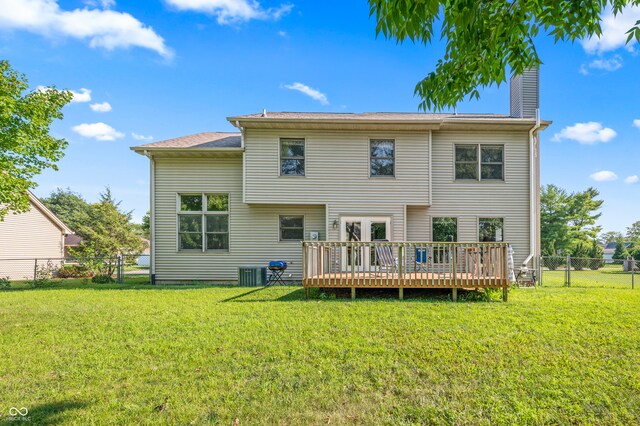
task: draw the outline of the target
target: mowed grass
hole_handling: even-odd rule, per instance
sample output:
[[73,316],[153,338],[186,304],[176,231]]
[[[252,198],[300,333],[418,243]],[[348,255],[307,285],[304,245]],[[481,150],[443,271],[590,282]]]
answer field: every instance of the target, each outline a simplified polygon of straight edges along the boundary
[[249,288],[211,287],[156,288],[133,282],[120,289],[69,282],[40,289],[0,291],[0,420],[12,424],[7,416],[10,407],[28,407],[31,424],[228,424],[253,425],[332,424],[492,424],[640,424],[640,290],[588,288],[546,288],[513,290],[508,302],[451,302],[409,293],[409,300],[400,301],[389,298],[350,300],[305,300],[300,287]]
[[[580,270],[570,270],[571,287],[593,287],[627,289],[640,286],[640,273],[622,272],[622,265],[608,265],[597,270],[586,269]],[[566,274],[564,267],[552,271],[544,270],[542,280],[543,286],[565,286]]]

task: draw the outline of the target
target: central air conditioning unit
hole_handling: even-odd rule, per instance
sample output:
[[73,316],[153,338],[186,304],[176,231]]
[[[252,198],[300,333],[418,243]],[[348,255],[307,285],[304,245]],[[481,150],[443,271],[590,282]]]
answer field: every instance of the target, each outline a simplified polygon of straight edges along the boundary
[[238,269],[238,281],[240,286],[250,287],[261,286],[266,285],[267,281],[267,268],[263,266],[257,265],[248,265],[244,266],[240,266]]

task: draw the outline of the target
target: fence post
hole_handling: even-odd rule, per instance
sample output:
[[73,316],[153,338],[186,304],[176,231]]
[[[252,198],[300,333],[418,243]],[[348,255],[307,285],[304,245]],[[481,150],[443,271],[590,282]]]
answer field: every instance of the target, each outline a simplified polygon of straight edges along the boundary
[[123,256],[119,255],[117,257],[117,282],[118,284],[122,284],[122,257]]
[[566,260],[566,283],[569,288],[571,285],[571,256],[569,255],[567,255]]
[[631,274],[632,280],[632,291],[635,287],[635,274],[636,260],[632,257],[630,257]]
[[37,272],[38,260],[36,257],[34,264],[33,284],[34,289],[37,285]]

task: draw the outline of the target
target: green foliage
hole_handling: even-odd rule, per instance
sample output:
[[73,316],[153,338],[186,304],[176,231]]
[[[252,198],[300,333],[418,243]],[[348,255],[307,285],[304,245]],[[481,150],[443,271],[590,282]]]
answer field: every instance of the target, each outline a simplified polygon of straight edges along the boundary
[[65,90],[61,91],[51,88],[24,93],[28,88],[28,82],[25,76],[12,69],[8,61],[0,59],[0,221],[9,211],[24,212],[29,210],[28,190],[36,186],[33,178],[47,168],[57,170],[56,163],[64,156],[63,152],[67,144],[66,140],[52,137],[49,133],[53,119],[63,119],[62,109],[72,98],[71,92]]
[[616,242],[616,248],[612,257],[615,260],[624,260],[628,258],[629,254],[628,250],[623,239],[618,239]]
[[598,238],[601,244],[605,245],[605,246],[618,240],[619,239],[623,238],[623,237],[622,233],[614,231],[610,231],[600,235]]
[[542,253],[547,256],[571,254],[578,244],[590,247],[592,241],[594,241],[601,228],[595,224],[601,213],[596,213],[601,207],[604,201],[596,199],[599,195],[598,189],[590,188],[581,192],[569,193],[565,190],[554,185],[542,186],[540,207],[541,213],[541,231]]
[[6,289],[10,289],[11,287],[11,283],[8,277],[0,277],[0,290]]
[[94,275],[91,280],[93,283],[100,284],[110,284],[115,282],[111,275]]
[[59,188],[54,191],[46,198],[40,200],[59,218],[74,231],[78,229],[86,220],[90,210],[90,205],[79,193],[73,192],[70,188],[64,189]]
[[[597,0],[589,2],[546,0],[533,1],[453,0],[369,0],[371,15],[375,15],[377,34],[401,43],[408,40],[428,45],[434,39],[443,39],[446,43],[444,56],[438,60],[435,70],[416,85],[415,92],[422,100],[419,107],[424,110],[434,108],[438,110],[455,106],[467,97],[474,99],[479,98],[478,88],[504,83],[507,79],[507,68],[512,75],[521,74],[523,70],[542,63],[534,42],[538,36],[545,35],[553,37],[554,41],[574,41],[602,34],[600,14],[605,5],[611,5],[615,14],[625,6],[640,4],[639,0]],[[633,39],[640,41],[640,21],[630,30],[627,42]]]
[[35,280],[34,284],[37,286],[48,284],[53,277],[57,274],[57,268],[51,260],[48,260],[47,263],[40,263],[36,266],[35,275]]
[[626,237],[627,241],[636,242],[640,243],[640,221],[635,221],[631,226],[627,228],[626,235]]
[[97,273],[112,276],[117,265],[117,257],[122,254],[139,253],[143,247],[143,243],[131,223],[131,212],[122,212],[119,207],[119,203],[114,200],[109,187],[104,193],[100,194],[100,202],[90,205],[87,215],[83,223],[79,224],[76,232],[84,238],[79,248],[71,251],[73,256],[84,261],[94,262],[94,269]]
[[58,269],[57,274],[57,278],[79,278],[88,277],[93,275],[90,267],[86,265],[82,265],[68,264]]
[[143,238],[150,239],[150,211],[147,211],[145,215],[144,215],[142,219],[142,223],[140,227]]

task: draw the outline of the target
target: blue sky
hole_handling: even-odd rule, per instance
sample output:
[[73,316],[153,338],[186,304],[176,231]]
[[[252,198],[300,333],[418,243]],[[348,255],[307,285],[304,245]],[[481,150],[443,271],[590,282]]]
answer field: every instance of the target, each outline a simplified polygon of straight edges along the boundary
[[[133,210],[136,221],[148,210],[149,167],[147,159],[130,151],[129,146],[205,131],[235,131],[225,117],[268,110],[275,111],[416,111],[419,100],[412,95],[415,84],[432,69],[444,48],[442,43],[426,46],[396,43],[375,37],[375,26],[366,1],[316,1],[180,0],[117,1],[109,0],[0,0],[0,58],[8,59],[14,68],[26,74],[33,88],[52,85],[77,91],[76,101],[65,107],[65,119],[52,127],[55,135],[69,139],[69,146],[57,172],[48,171],[37,178],[36,195],[43,197],[58,187],[69,187],[93,202],[107,184],[126,209]],[[604,10],[604,36],[599,40],[554,45],[550,38],[539,38],[538,49],[544,63],[541,69],[541,115],[555,123],[542,134],[542,180],[575,191],[596,186],[605,202],[600,223],[606,230],[620,230],[640,218],[640,121],[640,46],[623,46],[624,33],[640,16],[640,9],[626,9],[622,17],[613,20]],[[504,86],[484,89],[481,100],[459,104],[458,112],[508,112],[508,88]]]

